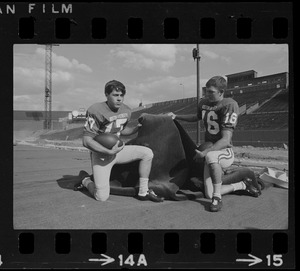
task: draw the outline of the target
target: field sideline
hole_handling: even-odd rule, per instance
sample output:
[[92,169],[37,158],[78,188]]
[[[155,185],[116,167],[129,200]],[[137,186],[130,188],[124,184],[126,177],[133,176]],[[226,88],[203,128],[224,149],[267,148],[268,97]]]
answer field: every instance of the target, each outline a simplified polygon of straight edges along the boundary
[[[282,169],[288,170],[288,149],[276,147],[264,147],[242,146],[234,146],[235,160],[236,165],[252,165],[259,168],[259,167],[270,166],[277,169],[284,170]],[[82,146],[82,143],[80,139],[70,141],[64,140],[53,140],[41,139],[30,137],[22,140],[20,139],[15,141],[15,145],[25,145],[38,146],[46,148],[59,149],[78,151],[89,152],[86,148]]]

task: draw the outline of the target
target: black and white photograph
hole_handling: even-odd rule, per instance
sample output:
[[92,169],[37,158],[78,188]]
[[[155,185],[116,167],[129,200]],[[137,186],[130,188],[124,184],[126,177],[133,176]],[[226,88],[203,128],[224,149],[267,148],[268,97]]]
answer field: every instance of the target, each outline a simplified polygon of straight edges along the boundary
[[97,2],[0,2],[0,56],[2,127],[0,202],[0,268],[9,269],[196,269],[295,268],[295,220],[296,208],[294,146],[295,140],[294,117],[294,33],[293,2]]
[[289,230],[289,91],[289,58],[289,44],[176,44],[71,44],[49,43],[45,44],[14,44],[13,49],[13,229],[21,230],[203,230]]

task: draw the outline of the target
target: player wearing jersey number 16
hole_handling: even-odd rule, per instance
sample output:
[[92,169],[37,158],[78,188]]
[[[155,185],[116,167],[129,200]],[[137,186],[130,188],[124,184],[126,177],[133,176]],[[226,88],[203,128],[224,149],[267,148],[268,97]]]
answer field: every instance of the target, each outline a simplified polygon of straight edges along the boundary
[[246,190],[252,196],[258,197],[259,193],[249,179],[241,181],[237,183],[227,184],[222,185],[222,179],[223,169],[228,168],[234,162],[234,154],[232,148],[232,134],[237,124],[239,109],[237,102],[231,98],[224,98],[224,93],[227,88],[227,83],[224,77],[216,76],[208,80],[206,84],[206,93],[204,98],[199,102],[196,114],[190,115],[176,115],[171,112],[167,114],[174,119],[191,122],[202,120],[205,128],[205,142],[212,142],[213,145],[203,151],[195,150],[194,161],[200,161],[205,157],[204,176],[205,197],[212,199],[210,211],[215,212],[221,210],[222,204],[221,195],[223,195],[238,190]]
[[107,83],[104,89],[106,101],[93,104],[88,109],[86,113],[86,122],[84,127],[83,140],[83,145],[90,150],[91,161],[94,183],[90,176],[85,178],[75,185],[74,190],[80,190],[86,188],[96,200],[105,201],[109,198],[110,190],[110,176],[113,165],[118,164],[125,164],[134,161],[139,160],[139,191],[137,197],[140,200],[150,200],[156,202],[160,202],[164,200],[157,196],[153,191],[148,189],[148,182],[152,164],[153,154],[152,150],[148,147],[135,145],[127,145],[123,144],[119,146],[120,140],[117,141],[112,148],[108,143],[109,138],[108,134],[111,134],[110,142],[114,134],[116,137],[134,134],[138,131],[139,126],[131,128],[127,126],[131,116],[131,109],[123,103],[126,92],[125,86],[120,81],[112,80]]

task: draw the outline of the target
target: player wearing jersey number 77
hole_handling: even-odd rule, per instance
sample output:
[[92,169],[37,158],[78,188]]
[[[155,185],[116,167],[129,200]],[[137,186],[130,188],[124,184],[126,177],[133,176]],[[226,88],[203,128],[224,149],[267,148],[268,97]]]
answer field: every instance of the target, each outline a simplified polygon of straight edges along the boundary
[[124,85],[120,81],[112,80],[105,85],[105,94],[107,101],[96,103],[89,107],[86,114],[86,122],[84,127],[83,140],[83,145],[90,150],[94,183],[89,176],[85,178],[74,186],[74,190],[80,190],[86,188],[94,196],[96,200],[105,201],[108,199],[110,192],[110,182],[109,184],[111,170],[114,164],[123,164],[139,160],[139,185],[138,200],[150,200],[156,202],[160,202],[164,200],[157,196],[153,191],[148,189],[148,182],[152,164],[153,154],[152,150],[148,147],[135,145],[124,145],[119,146],[119,141],[110,149],[93,139],[101,133],[110,133],[117,136],[134,134],[138,131],[139,126],[131,128],[126,126],[130,120],[131,114],[130,108],[123,103],[126,90]]
[[203,151],[195,150],[194,160],[199,161],[205,157],[204,176],[205,197],[212,199],[210,211],[215,212],[221,210],[222,204],[221,195],[223,195],[238,190],[243,190],[250,191],[249,195],[258,196],[256,189],[249,180],[231,184],[226,184],[222,185],[222,179],[223,169],[228,167],[234,162],[234,154],[232,148],[232,134],[237,124],[239,109],[237,102],[231,98],[224,98],[224,93],[227,88],[227,83],[224,77],[216,76],[208,80],[206,84],[206,93],[205,98],[201,99],[198,105],[197,113],[192,115],[176,115],[171,112],[167,114],[174,119],[190,122],[195,122],[199,120],[203,121],[205,128],[205,142],[211,142],[214,144]]

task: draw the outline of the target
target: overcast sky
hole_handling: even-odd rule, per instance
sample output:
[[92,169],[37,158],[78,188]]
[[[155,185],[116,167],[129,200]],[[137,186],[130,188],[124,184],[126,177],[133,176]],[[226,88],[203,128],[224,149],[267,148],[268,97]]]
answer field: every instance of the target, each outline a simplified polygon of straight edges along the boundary
[[[192,56],[192,50],[197,44],[103,44],[99,45],[65,44],[57,46],[53,46],[52,65],[52,110],[77,110],[82,107],[86,109],[93,103],[105,100],[104,89],[105,83],[113,79],[121,81],[126,87],[127,91],[124,102],[132,108],[136,108],[141,101],[145,104],[176,99],[196,97],[196,64]],[[258,77],[282,72],[288,72],[288,46],[284,44],[251,45],[243,44],[220,44],[200,45],[200,80],[201,87],[205,85],[206,81],[213,76],[218,75],[224,76],[230,74],[250,70],[258,71]],[[41,45],[14,45],[14,110],[44,110],[45,68],[45,46]]]

